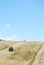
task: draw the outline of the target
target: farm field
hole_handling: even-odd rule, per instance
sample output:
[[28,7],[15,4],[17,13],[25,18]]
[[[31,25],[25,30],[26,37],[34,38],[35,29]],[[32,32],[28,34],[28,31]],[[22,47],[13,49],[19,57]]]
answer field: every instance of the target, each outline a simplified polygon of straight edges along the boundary
[[[39,42],[35,41],[26,42],[20,41],[0,41],[0,65],[44,65],[44,42],[38,41]],[[9,49],[11,46],[13,49],[14,50],[10,52]]]

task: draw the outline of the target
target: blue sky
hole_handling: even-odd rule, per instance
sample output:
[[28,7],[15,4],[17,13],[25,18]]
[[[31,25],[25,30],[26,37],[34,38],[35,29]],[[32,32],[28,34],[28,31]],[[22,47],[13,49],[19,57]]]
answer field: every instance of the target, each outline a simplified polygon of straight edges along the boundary
[[44,41],[44,0],[0,0],[0,38],[8,40],[21,40],[34,41]]

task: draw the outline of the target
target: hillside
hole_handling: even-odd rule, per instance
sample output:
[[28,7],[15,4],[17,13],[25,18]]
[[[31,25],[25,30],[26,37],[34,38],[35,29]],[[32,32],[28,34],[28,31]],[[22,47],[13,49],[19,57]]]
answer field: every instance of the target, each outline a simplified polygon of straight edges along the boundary
[[[27,42],[15,41],[0,41],[0,65],[44,65],[44,42],[38,42],[40,41],[36,42],[38,41]],[[9,48],[12,47],[13,47],[13,51],[11,52],[9,52]]]

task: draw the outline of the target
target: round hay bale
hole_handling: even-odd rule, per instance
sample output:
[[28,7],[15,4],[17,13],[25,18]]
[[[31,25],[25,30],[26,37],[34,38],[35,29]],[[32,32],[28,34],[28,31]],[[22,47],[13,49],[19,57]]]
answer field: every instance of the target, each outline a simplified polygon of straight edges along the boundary
[[9,52],[13,52],[13,47],[10,47],[9,50]]

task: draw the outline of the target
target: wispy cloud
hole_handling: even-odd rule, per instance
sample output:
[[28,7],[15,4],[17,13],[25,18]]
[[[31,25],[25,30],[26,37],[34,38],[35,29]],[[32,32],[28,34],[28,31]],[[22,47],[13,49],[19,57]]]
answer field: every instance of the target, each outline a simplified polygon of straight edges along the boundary
[[12,26],[10,24],[6,24],[7,28],[8,27]]
[[5,40],[16,40],[16,35],[13,35],[9,37],[4,37],[0,36],[0,39]]

